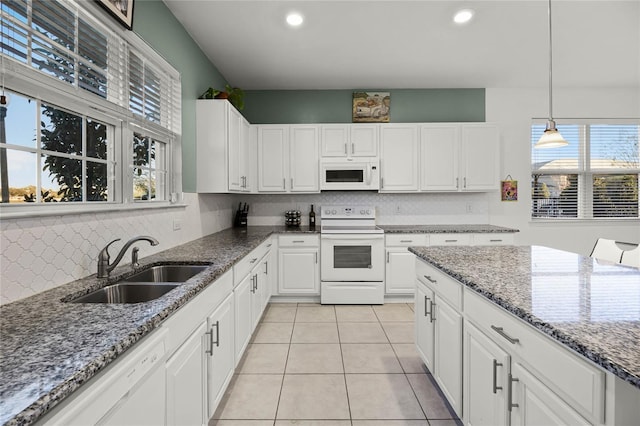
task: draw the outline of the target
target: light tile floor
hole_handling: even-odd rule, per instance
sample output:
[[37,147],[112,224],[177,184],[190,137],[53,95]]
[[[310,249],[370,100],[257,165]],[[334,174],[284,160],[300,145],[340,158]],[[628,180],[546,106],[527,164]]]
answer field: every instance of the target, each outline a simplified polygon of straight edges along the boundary
[[302,303],[269,305],[238,367],[231,383],[209,426],[279,426],[288,425],[311,426],[455,426],[461,424],[445,402],[417,353],[414,345],[413,306],[409,304],[386,304],[381,306],[355,305],[325,305]]

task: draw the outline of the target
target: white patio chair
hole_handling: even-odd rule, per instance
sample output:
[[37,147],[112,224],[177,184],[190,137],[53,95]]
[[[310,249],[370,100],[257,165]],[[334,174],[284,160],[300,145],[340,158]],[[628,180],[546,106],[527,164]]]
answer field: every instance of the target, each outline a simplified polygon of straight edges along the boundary
[[640,268],[640,245],[634,249],[628,250],[623,251],[620,263],[624,265]]
[[623,249],[618,246],[614,240],[599,238],[596,243],[590,255],[590,257],[610,262],[616,263],[620,263],[623,253]]

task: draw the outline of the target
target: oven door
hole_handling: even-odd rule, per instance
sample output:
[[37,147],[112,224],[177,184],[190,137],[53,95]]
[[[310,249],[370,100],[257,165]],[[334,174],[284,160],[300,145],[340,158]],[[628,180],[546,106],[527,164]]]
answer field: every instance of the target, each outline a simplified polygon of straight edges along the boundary
[[321,239],[321,281],[384,281],[384,235],[358,234],[322,234]]

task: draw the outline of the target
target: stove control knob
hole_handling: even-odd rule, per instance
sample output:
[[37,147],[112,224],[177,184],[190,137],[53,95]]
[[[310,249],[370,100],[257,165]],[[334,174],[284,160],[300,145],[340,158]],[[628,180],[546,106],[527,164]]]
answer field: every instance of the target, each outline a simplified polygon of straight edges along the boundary
[[332,210],[331,214],[336,215],[337,213],[337,211],[336,210]]
[[329,215],[331,213],[330,210],[326,209],[328,210],[325,210],[325,214]]
[[367,209],[366,212],[367,215],[370,215],[371,214],[371,210]]
[[365,210],[360,210],[360,214],[363,215],[365,214]]

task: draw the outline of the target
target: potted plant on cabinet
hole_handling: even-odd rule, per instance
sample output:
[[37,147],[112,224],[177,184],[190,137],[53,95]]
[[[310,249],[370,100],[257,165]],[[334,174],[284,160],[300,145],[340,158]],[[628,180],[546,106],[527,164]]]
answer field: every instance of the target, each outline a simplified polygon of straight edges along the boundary
[[206,90],[198,99],[227,99],[237,110],[241,111],[244,107],[244,92],[242,89],[235,87],[231,87],[228,83],[223,91],[215,89],[211,87]]

